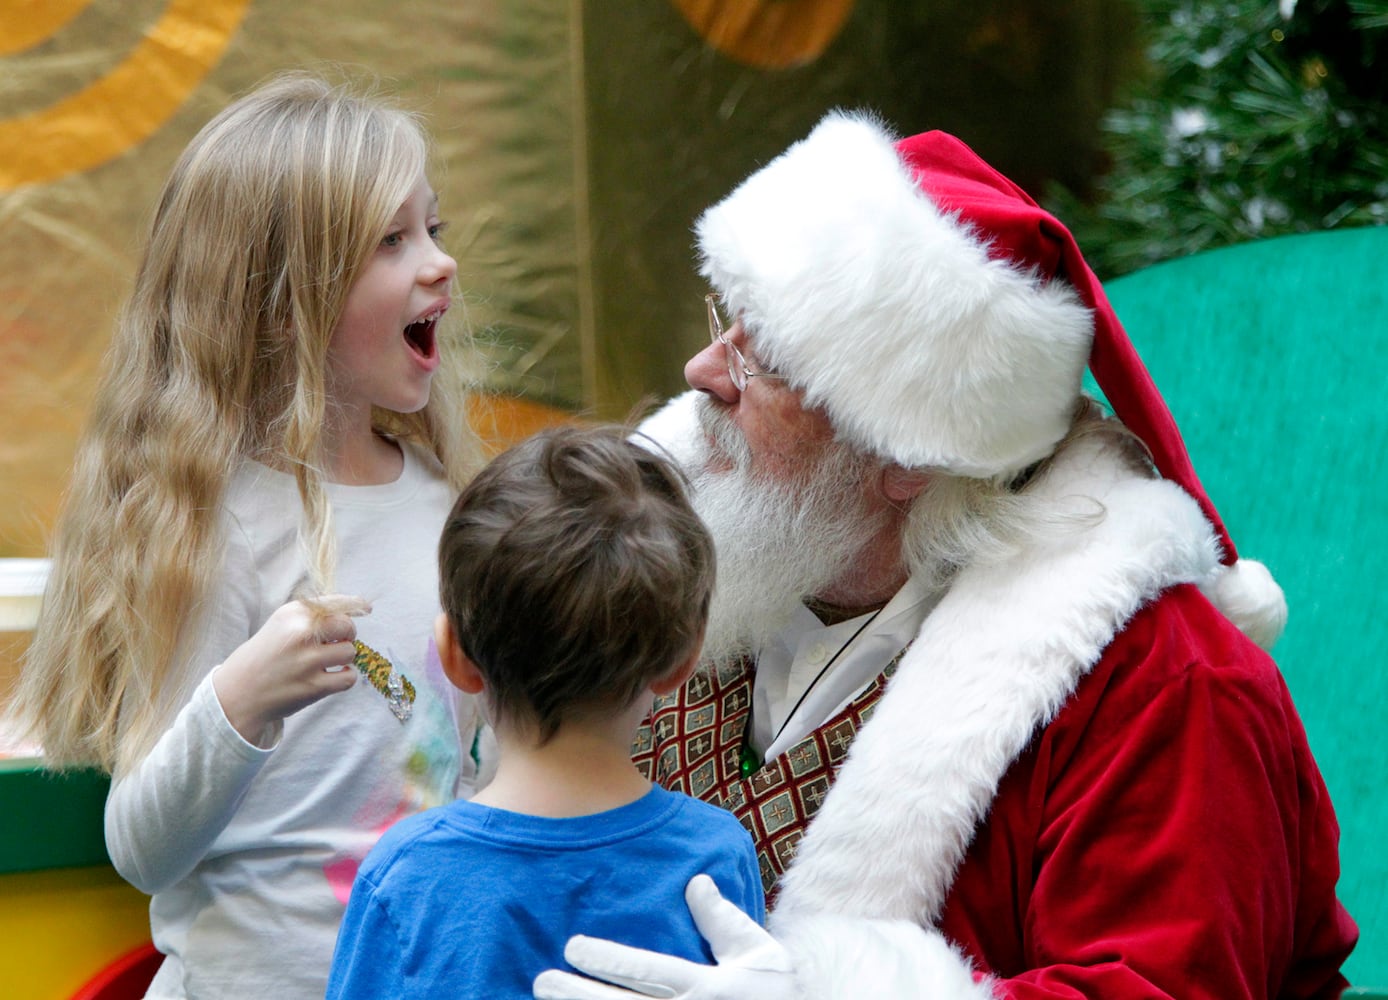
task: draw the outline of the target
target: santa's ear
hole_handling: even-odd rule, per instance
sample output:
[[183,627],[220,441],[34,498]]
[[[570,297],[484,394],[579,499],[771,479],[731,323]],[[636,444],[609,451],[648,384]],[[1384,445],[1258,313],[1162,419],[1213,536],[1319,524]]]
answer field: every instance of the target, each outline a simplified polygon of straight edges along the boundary
[[882,470],[880,483],[883,496],[895,502],[908,502],[915,499],[925,488],[929,480],[929,474],[919,469],[907,468],[893,462],[885,465]]
[[441,665],[445,675],[453,685],[465,693],[472,695],[480,694],[485,686],[484,678],[474,663],[461,648],[451,623],[446,614],[440,612],[435,621],[434,634]]

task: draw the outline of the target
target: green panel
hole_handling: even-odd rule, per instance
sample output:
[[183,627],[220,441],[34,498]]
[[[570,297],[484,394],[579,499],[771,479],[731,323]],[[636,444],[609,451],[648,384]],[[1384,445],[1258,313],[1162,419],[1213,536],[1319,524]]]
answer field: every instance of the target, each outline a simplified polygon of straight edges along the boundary
[[1268,564],[1286,593],[1291,618],[1274,654],[1294,695],[1334,801],[1342,832],[1341,897],[1361,928],[1361,943],[1346,968],[1351,982],[1388,985],[1388,725],[1388,673],[1379,660],[1388,639],[1388,613],[1381,568],[1388,540],[1388,227],[1299,235],[1226,248],[1159,265],[1108,284],[1110,298],[1177,419],[1203,483],[1224,518],[1240,554]]
[[109,864],[104,842],[103,811],[110,778],[97,771],[77,771],[59,774],[38,768],[32,760],[0,760],[0,843],[0,873]]

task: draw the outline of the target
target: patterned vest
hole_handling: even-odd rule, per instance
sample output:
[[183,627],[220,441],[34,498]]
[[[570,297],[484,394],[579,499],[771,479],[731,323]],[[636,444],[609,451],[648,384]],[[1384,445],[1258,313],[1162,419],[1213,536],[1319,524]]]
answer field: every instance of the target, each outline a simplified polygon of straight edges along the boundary
[[746,659],[696,674],[680,691],[657,699],[650,719],[637,732],[632,758],[647,777],[670,790],[679,791],[732,811],[753,836],[769,909],[774,903],[778,878],[789,868],[805,829],[818,811],[857,732],[870,717],[904,651],[848,705],[803,740],[744,776],[740,765],[749,719],[754,675]]

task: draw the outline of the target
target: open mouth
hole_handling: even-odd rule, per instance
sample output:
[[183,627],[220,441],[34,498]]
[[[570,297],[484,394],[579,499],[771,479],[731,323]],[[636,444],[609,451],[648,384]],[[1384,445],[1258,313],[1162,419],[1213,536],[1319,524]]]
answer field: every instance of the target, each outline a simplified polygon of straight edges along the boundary
[[430,360],[437,355],[436,325],[444,310],[440,309],[406,326],[404,330],[404,338],[411,349],[423,359]]

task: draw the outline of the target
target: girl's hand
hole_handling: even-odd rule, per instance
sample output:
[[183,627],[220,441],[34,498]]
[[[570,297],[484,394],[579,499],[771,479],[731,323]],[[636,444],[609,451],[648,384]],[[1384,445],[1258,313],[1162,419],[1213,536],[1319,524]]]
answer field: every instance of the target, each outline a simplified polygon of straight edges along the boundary
[[352,688],[357,679],[353,666],[356,629],[352,617],[369,613],[370,605],[357,597],[331,596],[308,601],[293,601],[277,609],[254,636],[235,649],[213,673],[212,684],[227,719],[242,737],[257,746],[268,742],[266,730],[288,716],[329,695]]

